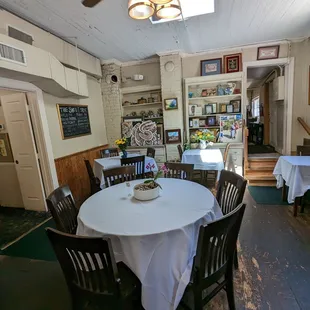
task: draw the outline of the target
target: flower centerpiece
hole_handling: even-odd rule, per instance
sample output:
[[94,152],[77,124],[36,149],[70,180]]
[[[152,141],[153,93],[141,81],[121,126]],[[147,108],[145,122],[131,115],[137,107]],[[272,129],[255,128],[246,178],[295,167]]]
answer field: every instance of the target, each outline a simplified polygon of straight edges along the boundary
[[196,143],[199,142],[200,144],[200,149],[206,149],[208,145],[212,145],[215,139],[214,133],[207,129],[202,129],[204,130],[198,130],[193,134],[191,136],[191,141]]
[[151,200],[157,198],[159,195],[159,190],[161,186],[157,181],[158,178],[167,173],[168,173],[168,169],[164,164],[156,174],[154,174],[153,178],[147,180],[143,183],[137,184],[134,188],[134,197],[139,200],[144,200],[142,201]]
[[123,158],[127,158],[127,152],[126,150],[129,144],[128,140],[126,138],[123,138],[116,140],[115,143],[121,151],[122,152],[122,156],[121,157]]

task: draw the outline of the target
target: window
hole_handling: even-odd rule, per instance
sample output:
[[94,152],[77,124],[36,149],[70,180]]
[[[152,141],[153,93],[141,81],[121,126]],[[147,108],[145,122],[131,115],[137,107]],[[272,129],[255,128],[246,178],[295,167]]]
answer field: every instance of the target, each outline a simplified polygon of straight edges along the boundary
[[254,119],[256,116],[259,122],[260,112],[260,102],[259,97],[255,97],[252,101],[252,116]]

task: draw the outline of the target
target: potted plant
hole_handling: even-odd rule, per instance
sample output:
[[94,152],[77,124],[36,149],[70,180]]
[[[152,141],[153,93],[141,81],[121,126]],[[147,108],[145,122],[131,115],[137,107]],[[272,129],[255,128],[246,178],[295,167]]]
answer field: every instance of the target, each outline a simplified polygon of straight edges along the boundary
[[208,145],[212,145],[214,140],[215,140],[215,137],[213,133],[207,129],[203,129],[205,130],[198,130],[193,134],[191,136],[191,141],[198,142],[200,143],[200,149],[206,149]]
[[154,176],[153,178],[148,180],[144,181],[144,183],[137,184],[134,188],[134,197],[138,200],[140,200],[145,201],[154,199],[158,197],[159,195],[159,190],[161,187],[159,183],[158,184],[157,179],[168,172],[167,166],[163,165],[160,169]]
[[126,138],[122,138],[117,140],[116,139],[115,143],[121,151],[122,152],[122,156],[120,157],[124,158],[127,158],[127,154],[128,155],[126,150],[129,144],[128,140]]

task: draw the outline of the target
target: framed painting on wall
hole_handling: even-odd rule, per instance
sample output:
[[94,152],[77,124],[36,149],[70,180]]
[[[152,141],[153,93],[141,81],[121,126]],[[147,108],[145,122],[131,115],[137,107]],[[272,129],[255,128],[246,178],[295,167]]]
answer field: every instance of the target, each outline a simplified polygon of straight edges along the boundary
[[242,54],[240,53],[236,53],[238,54],[225,55],[224,57],[225,69],[225,73],[231,73],[238,72],[242,71]]
[[173,110],[178,109],[178,100],[179,99],[175,98],[164,99],[165,110]]
[[202,60],[201,63],[201,76],[206,76],[220,74],[222,73],[222,58],[215,58],[217,59]]
[[165,130],[165,136],[166,144],[172,144],[181,143],[181,130],[179,129],[174,129],[170,130]]
[[14,161],[13,154],[12,152],[8,134],[6,133],[0,133],[0,162],[12,162]]
[[257,56],[257,60],[261,60],[276,59],[279,57],[279,53],[280,45],[275,45],[277,46],[271,46],[259,47],[258,50]]

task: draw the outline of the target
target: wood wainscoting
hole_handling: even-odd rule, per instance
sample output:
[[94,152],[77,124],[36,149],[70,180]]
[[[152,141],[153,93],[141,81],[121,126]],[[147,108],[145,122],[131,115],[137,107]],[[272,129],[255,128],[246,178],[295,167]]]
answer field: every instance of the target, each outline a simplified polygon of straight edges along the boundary
[[81,205],[90,195],[90,184],[89,179],[84,161],[84,159],[88,159],[93,167],[94,159],[100,158],[100,150],[108,148],[108,145],[104,145],[99,147],[94,148],[83,151],[59,158],[55,159],[55,162],[59,185],[63,185],[68,184],[72,192],[77,205]]

